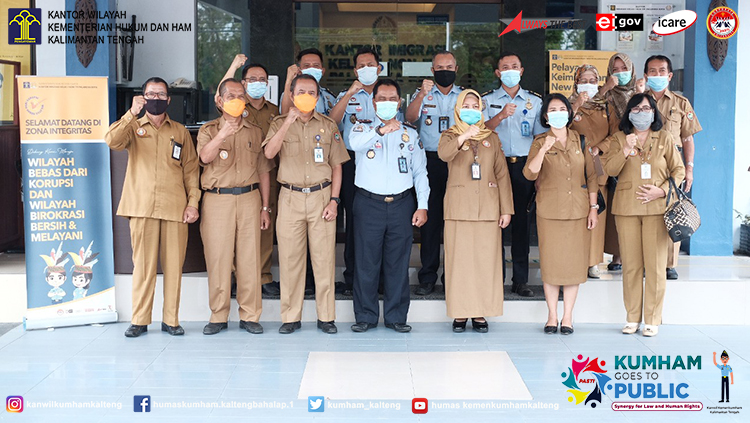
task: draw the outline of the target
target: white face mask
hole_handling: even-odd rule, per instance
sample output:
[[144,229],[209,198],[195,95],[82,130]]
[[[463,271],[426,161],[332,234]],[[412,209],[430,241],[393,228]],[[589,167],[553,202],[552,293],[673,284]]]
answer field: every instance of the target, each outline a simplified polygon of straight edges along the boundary
[[594,99],[593,98],[598,92],[598,85],[596,84],[578,84],[577,89],[577,91],[580,95],[580,93],[585,92],[589,95],[589,99]]
[[373,84],[377,81],[378,77],[378,67],[367,66],[357,70],[358,79],[363,85],[368,86]]

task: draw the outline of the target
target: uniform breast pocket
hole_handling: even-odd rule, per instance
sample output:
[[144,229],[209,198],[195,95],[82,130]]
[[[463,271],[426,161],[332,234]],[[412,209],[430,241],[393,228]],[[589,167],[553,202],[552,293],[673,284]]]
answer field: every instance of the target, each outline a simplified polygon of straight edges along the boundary
[[630,181],[618,181],[616,191],[623,191],[630,190],[632,187],[632,182]]
[[257,163],[258,157],[261,153],[262,150],[260,141],[246,141],[243,147],[243,150],[247,157],[251,166],[255,166]]
[[300,140],[295,138],[296,139],[286,139],[283,141],[281,154],[290,157],[294,157],[299,155],[301,147],[301,144]]
[[[324,160],[322,162],[319,160],[314,160],[318,165],[327,163],[328,159],[330,156],[332,143],[330,138],[323,138],[322,136],[319,142],[319,147],[322,148],[322,156]],[[319,154],[315,151],[314,149],[314,154]],[[316,148],[318,147],[316,144]]]

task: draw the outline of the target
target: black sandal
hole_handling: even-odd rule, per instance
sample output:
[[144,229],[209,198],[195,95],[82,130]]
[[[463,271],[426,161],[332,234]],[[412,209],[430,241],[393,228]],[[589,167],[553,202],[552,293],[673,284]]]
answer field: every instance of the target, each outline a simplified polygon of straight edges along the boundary
[[456,319],[454,319],[452,327],[453,331],[454,332],[459,333],[464,332],[466,327],[467,322],[468,318],[462,322],[460,322]]
[[473,318],[472,319],[472,327],[474,331],[481,333],[487,333],[488,331],[488,324],[486,320],[482,322],[477,321],[477,319]]

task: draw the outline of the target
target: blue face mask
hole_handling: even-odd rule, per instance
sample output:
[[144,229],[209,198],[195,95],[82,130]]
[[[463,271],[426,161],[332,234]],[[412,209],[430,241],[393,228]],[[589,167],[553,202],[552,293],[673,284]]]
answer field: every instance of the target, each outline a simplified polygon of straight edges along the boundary
[[462,121],[470,125],[473,125],[477,123],[482,119],[482,115],[481,111],[473,109],[468,109],[462,108],[459,113],[459,116]]
[[357,70],[358,79],[363,85],[368,86],[373,84],[377,81],[378,77],[378,67],[367,66]]
[[548,113],[548,122],[551,127],[556,129],[560,129],[566,127],[568,123],[569,119],[569,115],[568,111],[553,111]]
[[631,80],[632,78],[632,72],[626,72],[619,72],[612,74],[618,78],[618,84],[621,86],[627,85]]
[[648,76],[647,84],[652,91],[659,92],[664,90],[669,86],[669,81],[667,76]]
[[396,115],[398,111],[398,101],[381,101],[375,103],[376,107],[376,114],[381,121],[385,121],[393,119]]
[[519,70],[506,70],[501,72],[501,80],[504,85],[510,88],[514,87],[519,84],[521,77]]
[[300,72],[303,74],[309,75],[313,76],[316,80],[316,81],[320,82],[321,78],[322,78],[323,72],[321,69],[311,67],[311,68],[304,69]]
[[264,96],[267,90],[267,82],[256,82],[248,83],[246,87],[246,91],[249,96],[254,99],[259,99]]

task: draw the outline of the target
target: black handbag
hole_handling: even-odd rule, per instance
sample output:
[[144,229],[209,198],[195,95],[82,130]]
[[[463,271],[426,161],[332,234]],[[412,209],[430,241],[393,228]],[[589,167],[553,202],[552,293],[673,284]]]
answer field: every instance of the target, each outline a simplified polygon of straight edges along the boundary
[[[667,207],[664,216],[665,225],[670,237],[673,242],[679,242],[688,239],[701,226],[701,220],[697,208],[691,199],[675,184],[674,179],[669,177],[670,188],[666,198]],[[675,199],[674,203],[670,204],[671,195],[673,190],[675,191]]]
[[[602,213],[606,210],[606,202],[604,196],[599,188],[597,191],[597,203],[599,207],[597,211],[598,215]],[[585,154],[586,150],[585,145],[585,139],[584,135],[580,135],[581,151],[584,155],[584,163],[585,161]],[[586,176],[587,174],[586,167],[584,167],[584,172]]]

